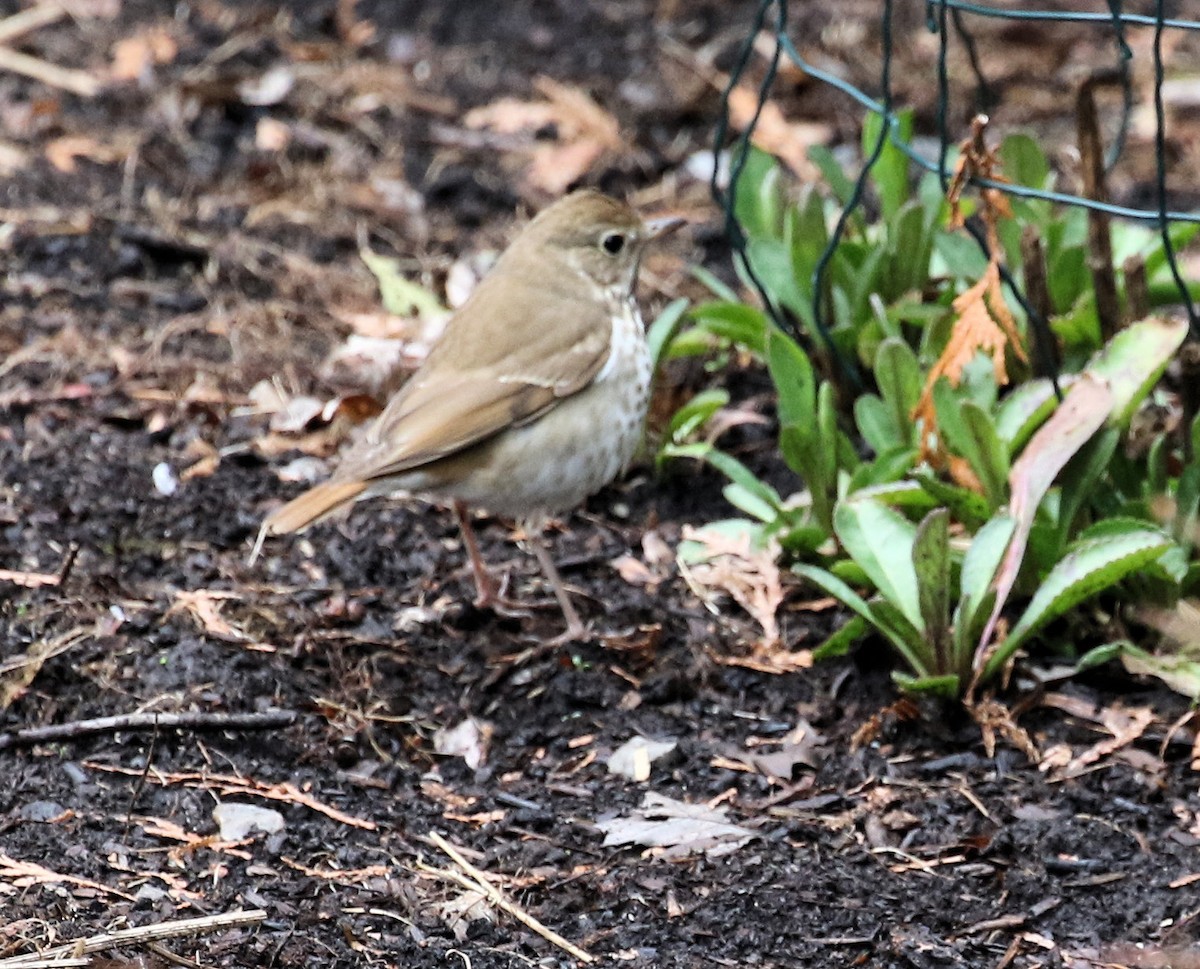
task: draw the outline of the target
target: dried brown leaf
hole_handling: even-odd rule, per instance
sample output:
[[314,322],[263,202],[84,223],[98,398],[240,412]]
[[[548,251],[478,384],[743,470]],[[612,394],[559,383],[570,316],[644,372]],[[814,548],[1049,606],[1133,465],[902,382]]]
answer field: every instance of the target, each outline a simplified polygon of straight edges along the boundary
[[[468,128],[489,130],[502,135],[523,135],[527,138],[519,146],[530,158],[525,177],[528,184],[542,192],[558,195],[592,168],[603,153],[619,150],[623,145],[617,120],[583,90],[545,77],[534,80],[534,87],[544,99],[539,101],[524,101],[513,98],[503,98],[489,105],[469,111],[463,119]],[[534,140],[534,135],[552,127],[554,135],[552,140]]]
[[84,135],[65,135],[48,142],[43,149],[44,155],[51,165],[59,171],[70,174],[77,170],[77,159],[82,158],[102,164],[118,160],[121,154],[112,147],[103,144],[91,137]]
[[118,41],[113,48],[111,75],[116,81],[138,80],[147,74],[153,66],[171,63],[178,54],[178,43],[163,26],[154,26]]
[[[834,127],[827,122],[794,121],[787,119],[777,102],[769,101],[762,106],[751,140],[756,146],[778,157],[801,179],[814,179],[820,174],[808,157],[808,151],[815,145],[825,145],[833,139]],[[733,128],[744,131],[754,118],[760,99],[756,87],[740,83],[729,92],[730,123]]]
[[698,561],[693,555],[690,564],[680,563],[681,571],[691,587],[702,598],[708,598],[712,589],[727,592],[763,629],[763,646],[775,645],[780,639],[777,615],[784,594],[777,560],[779,549],[773,542],[762,548],[755,547],[750,534],[732,534],[713,528],[695,529],[688,526],[683,529],[683,540],[699,545],[703,550]]
[[221,590],[201,589],[199,590],[179,590],[175,592],[175,602],[168,610],[167,615],[183,610],[193,617],[207,634],[226,641],[235,642],[244,642],[249,638],[245,633],[236,628],[220,615],[221,602],[232,599],[241,599],[240,595],[231,591]]

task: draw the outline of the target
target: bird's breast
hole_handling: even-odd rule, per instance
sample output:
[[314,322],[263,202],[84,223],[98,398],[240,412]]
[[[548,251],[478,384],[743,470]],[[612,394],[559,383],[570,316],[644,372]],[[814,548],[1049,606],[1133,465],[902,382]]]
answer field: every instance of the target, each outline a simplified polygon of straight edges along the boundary
[[438,464],[435,475],[415,474],[402,486],[454,498],[501,515],[529,519],[555,515],[574,508],[613,479],[630,463],[640,441],[650,393],[651,360],[640,315],[632,302],[624,299],[613,314],[609,356],[592,382],[581,391],[563,399],[538,419],[508,430],[474,448]]

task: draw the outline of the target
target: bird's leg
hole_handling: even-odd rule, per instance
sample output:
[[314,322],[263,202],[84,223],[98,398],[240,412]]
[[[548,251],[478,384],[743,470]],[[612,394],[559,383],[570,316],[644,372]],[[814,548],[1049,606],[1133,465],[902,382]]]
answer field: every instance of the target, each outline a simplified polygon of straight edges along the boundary
[[453,501],[453,507],[470,563],[476,589],[475,606],[481,609],[490,609],[501,615],[519,617],[528,616],[528,611],[521,604],[504,596],[506,581],[502,582],[498,581],[488,568],[480,551],[476,535],[470,519],[470,513],[466,505],[459,501]]
[[470,563],[476,590],[475,606],[486,609],[501,597],[501,586],[488,569],[480,551],[476,535],[470,519],[470,514],[466,504],[456,500],[453,507]]
[[548,645],[556,645],[573,642],[586,641],[592,637],[575,608],[549,551],[546,546],[542,535],[532,536],[530,542],[543,572],[551,586],[567,623],[567,629],[561,634],[553,639]]

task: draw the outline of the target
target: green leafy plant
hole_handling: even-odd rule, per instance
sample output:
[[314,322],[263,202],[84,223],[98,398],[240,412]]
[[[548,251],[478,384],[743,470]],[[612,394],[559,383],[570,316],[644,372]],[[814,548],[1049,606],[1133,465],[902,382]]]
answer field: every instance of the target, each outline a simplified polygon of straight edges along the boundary
[[[770,314],[704,274],[714,299],[676,312],[658,345],[660,358],[701,354],[723,361],[735,353],[762,361],[777,391],[778,453],[797,478],[798,494],[784,497],[701,433],[706,421],[728,402],[721,390],[703,393],[677,413],[658,455],[661,466],[683,458],[706,460],[729,478],[725,495],[761,542],[776,540],[797,574],[845,604],[854,618],[817,651],[820,656],[841,651],[869,630],[885,638],[908,668],[895,674],[904,689],[961,696],[993,681],[1056,619],[1078,617],[1083,603],[1117,589],[1125,600],[1170,606],[1197,586],[1196,523],[1200,510],[1200,462],[1163,431],[1136,457],[1119,445],[1186,335],[1184,323],[1155,317],[1134,322],[1102,345],[1087,259],[1087,213],[1037,200],[1006,202],[994,193],[967,200],[955,184],[949,199],[931,175],[912,184],[906,155],[890,144],[871,173],[877,216],[852,212],[843,238],[827,253],[831,226],[853,185],[827,150],[811,154],[829,186],[789,196],[782,171],[769,155],[752,154],[737,190],[734,209],[747,235],[747,260],[775,304],[798,322],[805,343],[773,324]],[[1022,231],[1039,235],[1051,285],[1052,327],[1068,354],[1058,386],[1031,376],[1017,337],[1028,323],[1002,290],[1000,260],[1022,275]],[[964,145],[963,167],[1038,188],[1050,188],[1054,175],[1035,141],[1013,135],[993,153]],[[1121,299],[1126,295],[1125,259],[1135,255],[1144,266],[1151,302],[1172,300],[1162,239],[1144,228],[1123,226],[1113,232]],[[852,396],[834,372],[839,358],[852,360],[870,388]],[[956,227],[973,210],[987,228],[992,258]],[[825,306],[832,350],[822,346],[814,306]],[[825,257],[821,300],[814,300],[815,272]],[[1172,503],[1168,521],[1153,509],[1163,495]],[[1172,241],[1182,246],[1196,229],[1178,227]],[[873,121],[863,139],[874,144]]]

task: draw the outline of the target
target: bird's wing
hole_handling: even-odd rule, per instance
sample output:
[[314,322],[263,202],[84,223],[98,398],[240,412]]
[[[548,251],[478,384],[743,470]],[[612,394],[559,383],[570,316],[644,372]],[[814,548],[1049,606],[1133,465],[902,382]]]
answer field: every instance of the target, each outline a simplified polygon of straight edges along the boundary
[[491,300],[476,298],[463,305],[423,367],[391,401],[359,445],[346,454],[335,475],[334,481],[364,481],[396,475],[448,456],[487,439],[504,430],[537,419],[561,400],[587,387],[608,360],[612,326],[606,309],[597,300],[542,299],[527,302],[531,310],[518,324],[496,333],[496,326],[481,328],[476,313],[485,312]]

